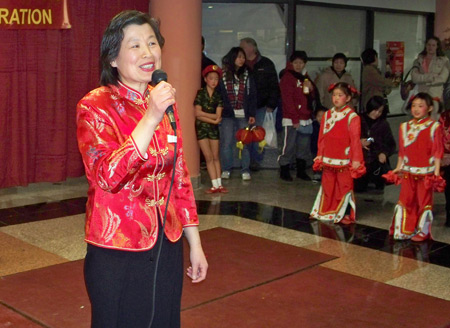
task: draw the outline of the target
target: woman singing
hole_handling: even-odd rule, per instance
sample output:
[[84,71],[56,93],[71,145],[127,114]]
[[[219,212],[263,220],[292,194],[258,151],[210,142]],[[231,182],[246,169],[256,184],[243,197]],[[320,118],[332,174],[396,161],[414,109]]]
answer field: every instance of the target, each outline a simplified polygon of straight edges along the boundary
[[[180,327],[180,307],[183,273],[182,262],[183,258],[182,239],[183,230],[189,244],[191,265],[186,272],[193,282],[199,282],[205,279],[208,265],[203,252],[198,231],[198,218],[191,184],[185,162],[180,129],[176,140],[168,118],[164,114],[167,108],[173,105],[177,122],[178,118],[175,100],[175,89],[164,81],[153,87],[149,86],[153,72],[161,67],[161,48],[164,42],[157,22],[144,13],[132,10],[122,12],[114,17],[105,31],[101,45],[101,87],[89,92],[77,105],[77,137],[89,184],[85,232],[85,239],[88,244],[84,270],[87,289],[92,305],[92,327],[148,327],[152,320],[152,327]],[[168,197],[173,170],[175,175],[171,198]],[[164,231],[162,231],[165,213],[167,213]],[[173,163],[176,148],[176,165]],[[160,240],[163,245],[159,254]]]

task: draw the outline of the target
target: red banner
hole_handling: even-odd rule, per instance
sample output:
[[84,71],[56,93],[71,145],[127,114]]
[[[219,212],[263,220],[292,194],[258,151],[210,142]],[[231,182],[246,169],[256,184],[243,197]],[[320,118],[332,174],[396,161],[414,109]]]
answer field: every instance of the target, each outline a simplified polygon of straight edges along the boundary
[[71,28],[68,17],[67,0],[62,0],[0,0],[0,29],[67,29]]
[[386,44],[386,77],[393,78],[394,83],[400,83],[403,76],[404,68],[404,42],[400,41],[395,42],[393,41],[387,41]]

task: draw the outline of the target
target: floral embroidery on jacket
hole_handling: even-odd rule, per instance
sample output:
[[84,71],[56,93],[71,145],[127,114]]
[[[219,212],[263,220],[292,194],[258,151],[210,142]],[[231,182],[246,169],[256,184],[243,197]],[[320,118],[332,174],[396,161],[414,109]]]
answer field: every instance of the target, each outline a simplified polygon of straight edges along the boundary
[[[177,129],[177,163],[173,168],[174,144],[168,142],[168,135],[174,134],[166,115],[156,128],[147,151],[142,155],[136,147],[131,134],[147,109],[147,99],[152,89],[151,85],[143,95],[119,82],[119,86],[104,86],[91,91],[77,105],[77,133],[79,148],[86,170],[86,176],[89,182],[88,199],[86,207],[86,241],[102,247],[136,251],[153,248],[157,238],[159,221],[168,206],[165,234],[170,241],[181,239],[183,227],[198,225],[198,217],[192,187],[183,154],[181,129]],[[169,203],[167,197],[173,170],[175,168],[175,183]],[[178,110],[174,104],[175,116],[178,121]]]
[[107,208],[107,212],[105,216],[104,217],[103,227],[102,238],[106,241],[110,241],[113,237],[121,221],[120,217],[116,214],[112,212],[110,208]]

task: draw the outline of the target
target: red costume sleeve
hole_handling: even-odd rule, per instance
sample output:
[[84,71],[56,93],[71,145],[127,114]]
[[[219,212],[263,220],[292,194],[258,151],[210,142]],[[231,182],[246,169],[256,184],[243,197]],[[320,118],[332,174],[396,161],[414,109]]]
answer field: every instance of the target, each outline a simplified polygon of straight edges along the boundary
[[408,123],[402,123],[401,125],[400,123],[399,134],[399,145],[398,150],[399,148],[398,155],[400,157],[404,157],[404,144],[403,135],[402,130],[403,132],[403,126],[407,124]]
[[322,118],[320,125],[319,135],[318,140],[318,149],[317,156],[323,156],[324,142],[324,137],[323,133],[324,125],[326,121],[328,118],[330,111],[326,111]]
[[444,150],[443,141],[443,131],[442,126],[443,125],[439,124],[434,133],[433,144],[433,148],[432,150],[434,158],[438,159],[442,159]]
[[123,141],[117,139],[113,126],[109,124],[110,118],[103,112],[94,106],[81,103],[79,105],[77,121],[79,125],[77,129],[79,148],[83,158],[87,175],[90,180],[95,182],[101,189],[115,193],[122,189],[128,181],[132,179],[134,175],[139,169],[145,161],[137,150],[131,137]]
[[448,113],[444,112],[445,113],[442,113],[440,117],[439,122],[441,124],[443,137],[443,143],[444,149],[446,153],[450,153],[450,125],[449,127],[447,123],[446,125],[446,119],[447,121],[450,119],[445,117],[448,116]]
[[351,158],[350,158],[352,162],[357,161],[362,162],[364,159],[362,149],[361,140],[360,142],[361,128],[360,117],[357,115],[351,119],[349,126],[350,144],[350,150]]

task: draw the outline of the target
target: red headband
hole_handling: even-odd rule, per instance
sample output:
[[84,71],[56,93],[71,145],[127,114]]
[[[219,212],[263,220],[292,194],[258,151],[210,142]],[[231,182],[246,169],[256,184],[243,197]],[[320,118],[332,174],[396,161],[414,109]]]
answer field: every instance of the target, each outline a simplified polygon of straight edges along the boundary
[[[412,103],[412,102],[416,97],[418,95],[412,95],[408,101],[408,103]],[[438,102],[438,103],[442,100],[438,97],[433,97],[432,100]]]
[[331,92],[335,87],[337,83],[335,83],[331,84],[328,88],[328,92]]
[[[347,84],[348,87],[351,92],[352,93],[354,94],[358,94],[359,93],[356,88],[355,88],[351,85]],[[336,87],[337,83],[335,83],[331,84],[328,88],[328,92],[330,92]]]
[[359,93],[357,89],[350,85],[349,87],[351,92],[355,94],[358,94]]

